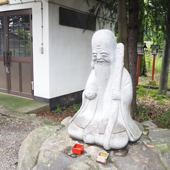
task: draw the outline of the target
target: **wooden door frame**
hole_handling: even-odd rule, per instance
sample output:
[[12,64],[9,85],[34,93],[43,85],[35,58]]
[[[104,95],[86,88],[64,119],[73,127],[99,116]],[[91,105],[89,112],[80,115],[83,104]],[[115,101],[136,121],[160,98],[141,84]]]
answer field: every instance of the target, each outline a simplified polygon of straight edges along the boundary
[[[0,12],[0,15],[3,16],[4,16],[4,25],[5,47],[5,51],[9,51],[9,38],[5,35],[8,35],[8,16],[16,15],[20,15],[29,14],[31,18],[30,19],[30,39],[31,37],[30,44],[30,57],[10,57],[11,61],[16,62],[18,62],[19,66],[19,72],[21,73],[21,64],[22,62],[26,63],[30,63],[31,69],[31,80],[30,84],[33,80],[33,50],[32,33],[32,9],[21,9],[23,10],[18,10],[8,11]],[[11,78],[11,72],[7,73],[6,72],[7,82],[7,90],[0,90],[1,91],[6,93],[15,95],[20,96],[31,98],[33,98],[34,92],[32,88],[31,94],[22,93],[22,80],[21,75],[20,73],[19,76],[19,92],[17,92],[11,91],[11,81],[10,76]],[[0,59],[1,60],[3,61],[3,55]],[[9,67],[10,69],[10,66]]]
[[[7,27],[6,14],[5,12],[0,12],[0,16],[2,16],[4,20],[4,51],[6,51],[7,43],[5,35],[6,33],[7,28],[5,27]],[[5,66],[4,65],[4,69],[6,76],[6,89],[0,89],[0,92],[9,93],[9,83],[7,82],[9,82],[7,74],[5,70]],[[4,59],[3,53],[1,57],[0,55],[0,61],[5,62]]]

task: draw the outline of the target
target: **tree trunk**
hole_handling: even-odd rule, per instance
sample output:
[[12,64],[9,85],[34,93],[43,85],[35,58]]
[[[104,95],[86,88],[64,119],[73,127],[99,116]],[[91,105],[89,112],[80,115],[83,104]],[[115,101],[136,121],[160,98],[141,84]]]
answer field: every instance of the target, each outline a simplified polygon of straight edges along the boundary
[[169,70],[170,54],[170,41],[168,37],[167,37],[164,42],[164,52],[162,60],[161,73],[159,87],[159,94],[161,94],[166,95],[167,91],[168,79]]
[[133,88],[133,92],[132,109],[133,113],[134,113],[137,107],[136,102],[136,79],[137,61],[137,40],[138,22],[138,1],[136,0],[129,0],[129,29],[128,44],[129,62],[129,68],[132,79]]
[[124,59],[125,67],[128,71],[129,69],[129,64],[128,49],[128,35],[127,31],[128,33],[127,26],[127,15],[126,4],[126,0],[118,0],[118,42],[120,42],[124,44],[125,48],[124,57],[125,55]]
[[[169,69],[170,55],[170,37],[169,39],[170,35],[170,9],[168,8],[167,16],[166,19],[167,19],[166,24],[166,32],[164,44],[164,52],[162,60],[161,74],[160,78],[159,89],[159,94],[164,94],[164,96],[167,92],[168,80]],[[170,8],[170,4],[169,2],[169,6]]]
[[[143,43],[144,41],[144,21],[143,23],[144,19],[144,0],[138,0],[138,4],[140,4],[139,7],[138,26],[138,42],[139,42]],[[140,74],[140,76],[144,75],[145,77],[146,73],[145,61],[145,57],[143,54],[141,57]]]

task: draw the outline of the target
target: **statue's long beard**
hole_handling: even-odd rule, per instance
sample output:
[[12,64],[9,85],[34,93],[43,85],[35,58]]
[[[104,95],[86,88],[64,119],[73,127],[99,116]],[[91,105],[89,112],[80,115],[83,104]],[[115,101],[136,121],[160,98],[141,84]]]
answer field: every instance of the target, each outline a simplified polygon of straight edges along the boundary
[[105,89],[110,76],[110,71],[111,73],[110,69],[110,65],[105,65],[107,64],[101,65],[96,63],[94,66],[96,78],[98,86],[100,89],[103,88],[103,91]]

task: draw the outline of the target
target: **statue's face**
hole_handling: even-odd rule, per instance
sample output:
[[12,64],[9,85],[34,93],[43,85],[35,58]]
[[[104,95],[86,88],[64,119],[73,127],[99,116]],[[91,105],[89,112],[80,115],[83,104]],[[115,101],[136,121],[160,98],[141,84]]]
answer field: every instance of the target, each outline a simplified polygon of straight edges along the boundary
[[109,34],[106,30],[106,32],[102,31],[102,33],[98,32],[95,34],[94,35],[92,39],[92,60],[94,64],[105,65],[105,64],[109,64],[113,62],[114,62],[115,58],[116,44],[116,42],[113,36],[110,36],[110,31]]
[[100,44],[97,43],[93,45],[92,50],[92,59],[95,64],[99,64],[101,65],[109,63],[113,62],[112,61],[113,56],[111,51],[104,43]]

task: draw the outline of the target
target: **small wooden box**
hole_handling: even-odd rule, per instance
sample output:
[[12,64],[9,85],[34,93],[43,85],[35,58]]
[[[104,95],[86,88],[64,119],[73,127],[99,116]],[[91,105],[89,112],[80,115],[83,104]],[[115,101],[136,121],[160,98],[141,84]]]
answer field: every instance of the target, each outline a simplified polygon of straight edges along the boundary
[[106,164],[107,159],[109,155],[108,153],[104,152],[99,152],[97,157],[96,160],[97,162],[101,163]]

